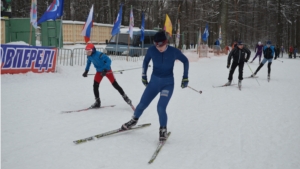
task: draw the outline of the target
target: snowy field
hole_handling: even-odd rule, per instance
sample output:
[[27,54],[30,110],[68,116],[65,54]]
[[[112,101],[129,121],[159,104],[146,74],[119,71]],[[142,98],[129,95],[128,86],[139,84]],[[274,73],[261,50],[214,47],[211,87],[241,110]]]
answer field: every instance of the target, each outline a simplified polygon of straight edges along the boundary
[[[175,85],[173,96],[167,109],[168,115],[168,129],[172,134],[153,164],[147,164],[158,144],[158,132],[159,126],[156,108],[158,97],[156,97],[141,117],[138,124],[151,123],[151,127],[103,138],[78,145],[73,144],[74,140],[83,138],[118,128],[130,119],[133,112],[105,77],[100,86],[100,94],[102,105],[108,105],[115,104],[117,107],[64,114],[60,111],[83,109],[94,103],[93,88],[93,75],[83,79],[84,66],[58,66],[57,73],[1,75],[1,164],[2,169],[60,169],[64,168],[81,169],[141,169],[145,168],[158,169],[193,169],[197,168],[208,169],[300,169],[300,87],[300,59],[288,59],[286,54],[281,62],[273,61],[270,83],[267,79],[267,65],[258,72],[259,79],[244,79],[242,85],[242,91],[238,90],[237,86],[215,88],[211,86],[226,84],[229,71],[226,67],[227,56],[222,56],[200,59],[196,62],[191,62],[189,72],[190,86],[204,92],[200,94],[188,88],[182,90],[180,86],[183,70],[182,62],[176,62],[174,69]],[[141,81],[141,69],[126,71],[122,74],[115,74],[116,79],[136,106],[145,88]],[[113,61],[112,66],[113,70],[141,67],[142,61],[137,62]],[[244,77],[252,75],[249,67],[245,63],[244,72]],[[258,59],[253,63],[249,64],[253,71],[258,67]],[[234,83],[238,82],[238,69],[234,75]],[[96,73],[93,65],[89,73]],[[148,78],[152,71],[151,67],[148,71]],[[188,57],[193,53],[187,52]],[[255,56],[252,52],[251,59]]]

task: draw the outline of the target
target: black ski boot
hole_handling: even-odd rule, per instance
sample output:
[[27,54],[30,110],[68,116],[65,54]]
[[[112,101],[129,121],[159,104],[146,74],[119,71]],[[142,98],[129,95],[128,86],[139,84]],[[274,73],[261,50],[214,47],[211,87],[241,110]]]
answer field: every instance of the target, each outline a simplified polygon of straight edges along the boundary
[[231,84],[231,80],[230,80],[224,85],[226,86],[230,86]]
[[270,80],[270,74],[268,74],[268,83]]
[[96,100],[94,104],[93,105],[92,104],[90,108],[100,108],[101,107],[101,103],[100,98],[96,98]]
[[239,90],[241,90],[242,82],[242,80],[239,80],[238,82],[238,86]]
[[249,77],[255,77],[256,75],[256,73],[254,73]]
[[125,94],[122,96],[127,104],[131,105],[132,103],[132,101],[128,98],[129,97]]
[[167,128],[165,127],[160,127],[159,132],[159,141],[165,141],[167,138]]
[[131,128],[137,124],[138,120],[137,118],[132,118],[130,121],[122,125],[121,128],[123,130],[127,130]]

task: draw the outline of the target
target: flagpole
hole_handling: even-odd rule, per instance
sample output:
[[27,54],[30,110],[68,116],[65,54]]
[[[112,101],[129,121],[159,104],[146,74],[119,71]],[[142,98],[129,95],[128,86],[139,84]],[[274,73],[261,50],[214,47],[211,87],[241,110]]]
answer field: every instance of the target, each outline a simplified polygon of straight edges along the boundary
[[128,61],[128,57],[130,49],[130,48],[129,44],[131,39],[130,40],[131,37],[130,36],[133,30],[132,31],[133,27],[131,27],[132,25],[130,24],[135,24],[131,22],[135,22],[133,20],[133,15],[132,6],[131,4],[130,16],[129,23],[129,27],[128,42],[128,51],[126,61]]
[[61,17],[60,29],[59,40],[59,49],[61,45],[60,43],[61,43],[62,29],[63,15]]
[[[144,19],[144,11],[142,11],[142,18],[141,29],[141,34],[143,29],[144,31],[144,23],[143,25]],[[142,47],[142,53],[141,51],[143,57],[144,55],[144,32],[143,34]],[[142,33],[141,36],[142,38]],[[140,40],[141,42],[141,37]]]
[[143,53],[144,51],[144,39],[142,42],[142,56],[145,54]]
[[30,32],[29,43],[29,47],[31,45],[31,41],[32,33],[32,24],[30,22]]
[[117,18],[112,29],[112,33],[111,31],[112,36],[115,36],[117,34],[116,48],[115,51],[116,57],[117,55],[117,53],[118,43],[120,30],[122,17],[122,8],[123,4],[121,3],[119,12],[117,16]]
[[93,22],[92,20],[92,25],[90,33],[90,38],[88,42],[86,42],[86,46],[88,43],[89,42],[93,44],[92,39],[92,35],[91,37],[93,30],[92,32]]
[[128,61],[129,50],[130,46],[129,48],[130,38],[130,34],[128,34],[128,51],[126,61]]
[[117,57],[117,51],[118,45],[119,33],[117,35],[116,48],[115,56],[116,55]]
[[31,21],[33,13],[33,10],[32,12],[33,9],[32,8],[33,4],[32,6],[33,0],[31,0],[31,4],[30,15],[30,32],[29,43],[29,47],[31,43],[32,29],[32,25]]

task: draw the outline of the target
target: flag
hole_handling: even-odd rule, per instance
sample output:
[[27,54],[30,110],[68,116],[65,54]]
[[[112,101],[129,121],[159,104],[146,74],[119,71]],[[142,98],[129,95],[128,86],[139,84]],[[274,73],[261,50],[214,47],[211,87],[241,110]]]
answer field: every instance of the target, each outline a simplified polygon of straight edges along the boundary
[[133,39],[133,34],[134,20],[132,8],[132,5],[131,8],[130,17],[129,30],[130,38]]
[[171,38],[172,36],[172,24],[170,19],[168,15],[166,13],[166,18],[165,22],[164,29],[169,35]]
[[145,19],[144,12],[142,12],[142,17],[141,28],[141,32],[140,41],[144,41],[144,31],[145,23]]
[[30,22],[34,28],[37,28],[37,0],[32,0],[31,4],[30,15]]
[[81,35],[84,36],[84,39],[86,43],[90,40],[91,29],[93,25],[93,4],[92,6],[89,13],[87,20],[82,30]]
[[204,31],[204,32],[202,36],[203,41],[207,41],[208,40],[209,32],[208,28],[208,24],[207,23]]
[[180,40],[180,21],[178,18],[178,26],[177,30],[175,43],[177,48],[178,48]]
[[115,22],[111,33],[112,35],[113,36],[119,33],[121,24],[122,16],[122,8],[123,4],[120,5],[119,13],[118,14]]
[[41,23],[51,19],[54,20],[56,20],[56,18],[61,17],[63,14],[63,10],[64,0],[53,0],[53,1],[49,7],[48,7],[46,11],[38,21],[38,24],[42,24]]

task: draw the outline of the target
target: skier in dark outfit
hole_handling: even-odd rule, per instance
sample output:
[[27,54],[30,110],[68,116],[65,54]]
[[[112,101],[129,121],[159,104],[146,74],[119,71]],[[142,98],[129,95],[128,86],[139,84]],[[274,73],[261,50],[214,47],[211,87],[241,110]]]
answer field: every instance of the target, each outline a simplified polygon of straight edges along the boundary
[[96,51],[96,50],[93,44],[88,44],[85,49],[86,50],[87,58],[87,62],[86,66],[85,71],[83,74],[83,77],[87,77],[87,75],[91,64],[92,62],[97,71],[94,77],[94,81],[93,88],[94,94],[96,101],[90,108],[97,108],[101,107],[101,103],[99,95],[99,85],[101,82],[103,77],[106,76],[109,80],[113,86],[122,96],[126,103],[127,103],[131,106],[132,105],[131,101],[117,82],[113,74],[111,67],[111,61],[109,57],[103,53]]
[[[268,80],[270,79],[271,67],[272,62],[274,55],[275,51],[274,46],[271,45],[271,41],[267,41],[267,45],[263,47],[265,48],[263,49],[264,57],[264,58],[259,66],[256,70],[251,76],[252,77],[254,77],[257,73],[264,65],[267,61],[268,63]],[[277,59],[276,55],[274,60],[276,60]]]
[[279,45],[276,45],[275,50],[274,48],[275,54],[275,58],[279,58],[280,50]]
[[[167,40],[164,30],[155,34],[154,39],[154,45],[149,48],[146,54],[145,58],[143,62],[142,81],[146,88],[137,107],[131,120],[121,126],[121,130],[126,130],[136,125],[139,119],[143,112],[149,105],[154,98],[160,93],[160,97],[157,106],[157,111],[158,111],[160,127],[159,132],[159,140],[164,141],[167,137],[167,116],[166,109],[169,102],[172,96],[174,87],[174,83],[173,70],[174,64],[177,59],[182,62],[184,66],[184,70],[181,85],[182,88],[186,88],[189,82],[188,77],[189,62],[185,55],[183,55],[181,51],[171,46],[167,46]],[[150,81],[148,84],[147,75],[147,69],[151,59],[153,63],[153,70]]]
[[[231,59],[233,59],[233,64],[232,62],[231,68],[229,74],[228,80],[230,80],[224,85],[228,86],[231,85],[231,80],[232,82],[233,77],[232,77],[237,66],[239,66],[239,77],[238,75],[239,83],[238,81],[239,88],[241,87],[241,83],[243,79],[243,72],[244,62],[246,62],[249,60],[251,53],[249,49],[245,48],[244,47],[242,42],[240,40],[237,44],[237,47],[236,47],[229,53],[227,63],[227,68],[231,67],[230,66]],[[247,54],[247,56],[245,59],[245,55]]]

